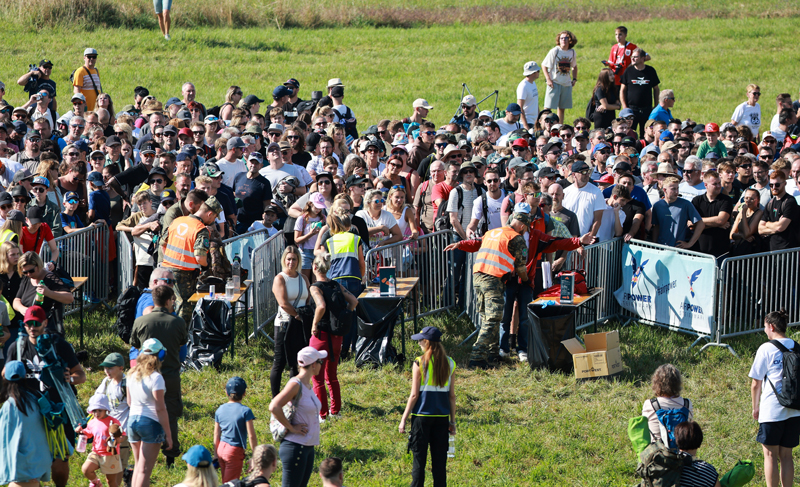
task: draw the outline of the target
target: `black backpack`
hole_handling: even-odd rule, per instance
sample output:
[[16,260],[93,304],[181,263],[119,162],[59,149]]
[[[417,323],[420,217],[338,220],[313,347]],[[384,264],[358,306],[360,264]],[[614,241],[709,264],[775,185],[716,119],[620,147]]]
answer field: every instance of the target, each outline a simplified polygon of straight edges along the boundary
[[800,345],[795,341],[793,341],[793,349],[789,350],[777,340],[770,340],[770,343],[780,350],[783,355],[783,366],[781,383],[782,387],[779,393],[774,385],[765,374],[765,379],[770,383],[780,404],[785,407],[793,409],[800,409],[800,385],[798,382],[800,378],[800,350]]
[[349,310],[349,305],[346,299],[339,283],[335,281],[329,281],[325,282],[315,282],[312,286],[318,288],[324,295],[330,320],[330,328],[324,327],[320,328],[321,330],[337,336],[344,336],[350,331],[353,320],[353,311]]
[[[448,205],[448,201],[443,201],[441,205],[437,208],[437,211],[434,217],[434,231],[449,230],[453,230],[453,226],[450,220],[450,216],[446,209]],[[453,191],[457,191],[458,201],[457,209],[459,210],[463,209],[463,190],[459,184]],[[476,185],[475,188],[477,192],[476,196],[480,196],[484,193],[481,188],[482,187]]]
[[116,325],[117,334],[126,344],[130,343],[133,325],[136,317],[136,312],[138,301],[141,295],[139,288],[135,286],[129,286],[119,297],[117,303],[117,318]]

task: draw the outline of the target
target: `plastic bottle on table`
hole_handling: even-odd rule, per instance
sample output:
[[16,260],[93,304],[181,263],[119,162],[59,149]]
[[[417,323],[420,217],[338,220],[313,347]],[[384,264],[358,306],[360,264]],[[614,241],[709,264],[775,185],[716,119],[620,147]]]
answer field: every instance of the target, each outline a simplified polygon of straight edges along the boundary
[[236,292],[240,289],[241,285],[241,259],[238,253],[235,253],[233,258],[232,265],[232,276],[233,286]]
[[394,276],[389,277],[388,286],[388,292],[389,296],[396,296],[396,281]]

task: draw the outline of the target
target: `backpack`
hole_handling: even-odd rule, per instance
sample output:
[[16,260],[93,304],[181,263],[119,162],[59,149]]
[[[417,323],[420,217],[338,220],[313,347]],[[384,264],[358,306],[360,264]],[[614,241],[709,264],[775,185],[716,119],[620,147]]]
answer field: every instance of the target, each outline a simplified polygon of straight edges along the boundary
[[357,122],[349,106],[348,105],[345,114],[341,117],[344,127],[345,125],[345,133],[355,139],[358,139]]
[[489,222],[490,224],[488,213],[488,196],[486,192],[481,193],[482,210],[482,214],[477,227],[475,231],[475,235],[481,239],[489,230]]
[[325,327],[319,328],[322,330],[336,336],[344,336],[350,331],[353,321],[353,311],[349,310],[349,305],[341,289],[341,285],[335,281],[326,281],[332,284],[328,284],[321,282],[315,282],[311,287],[317,287],[324,295],[330,320],[330,328]]
[[782,387],[779,393],[774,385],[765,374],[765,379],[769,382],[781,406],[793,409],[800,409],[800,384],[797,383],[800,378],[800,349],[800,345],[795,341],[793,341],[793,349],[789,350],[777,340],[770,340],[770,343],[780,350],[783,355],[783,366],[781,383]]
[[231,103],[225,103],[227,104],[219,105],[215,106],[209,109],[207,109],[207,116],[212,115],[218,118],[220,114],[222,107]]
[[660,440],[649,445],[640,455],[640,462],[635,472],[644,480],[639,485],[639,487],[679,487],[683,467],[691,463],[691,457],[687,454],[666,447]]
[[130,343],[131,334],[136,315],[136,309],[141,292],[137,286],[129,286],[119,297],[117,303],[117,320],[115,325],[118,335],[126,345]]
[[[453,226],[450,220],[449,212],[446,211],[447,202],[443,201],[441,205],[437,209],[436,215],[434,217],[434,231],[449,230],[453,230]],[[459,211],[463,209],[463,190],[460,184],[453,189],[457,192],[458,203],[457,208]],[[475,188],[477,192],[476,196],[480,196],[484,193],[480,187],[476,185]]]
[[[669,448],[677,449],[676,441],[674,435],[674,430],[675,426],[682,422],[688,421],[690,410],[690,401],[684,398],[684,404],[682,408],[674,409],[663,409],[656,398],[652,398],[651,404],[658,418],[662,432],[662,440],[667,440]],[[666,432],[666,438],[664,435]]]
[[595,102],[594,89],[589,101],[586,107],[585,112],[585,118],[593,122],[593,118],[596,112],[596,106]]

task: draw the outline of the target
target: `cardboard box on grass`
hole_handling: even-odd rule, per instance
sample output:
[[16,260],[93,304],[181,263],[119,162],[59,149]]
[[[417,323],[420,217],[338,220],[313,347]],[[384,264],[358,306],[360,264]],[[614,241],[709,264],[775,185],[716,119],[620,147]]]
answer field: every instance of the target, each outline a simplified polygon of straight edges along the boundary
[[576,378],[585,379],[613,376],[621,373],[623,368],[619,346],[619,332],[615,331],[587,334],[583,337],[585,348],[576,337],[561,342],[572,355]]

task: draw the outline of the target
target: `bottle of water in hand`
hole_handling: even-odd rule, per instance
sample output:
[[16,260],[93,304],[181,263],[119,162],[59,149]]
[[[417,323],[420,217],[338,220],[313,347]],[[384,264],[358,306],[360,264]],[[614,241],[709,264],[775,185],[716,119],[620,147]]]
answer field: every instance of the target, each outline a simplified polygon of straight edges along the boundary
[[450,458],[454,458],[455,456],[455,436],[452,434],[449,435],[448,446],[447,457]]

